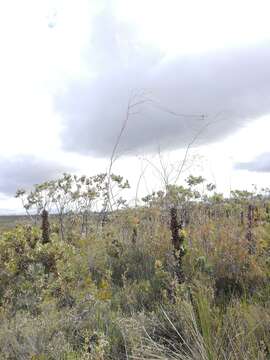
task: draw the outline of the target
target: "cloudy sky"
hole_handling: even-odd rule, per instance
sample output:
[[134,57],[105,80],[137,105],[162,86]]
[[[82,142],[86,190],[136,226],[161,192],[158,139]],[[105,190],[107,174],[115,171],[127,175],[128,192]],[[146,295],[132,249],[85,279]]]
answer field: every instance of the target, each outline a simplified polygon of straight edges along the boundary
[[105,171],[120,129],[128,114],[128,120],[117,151],[118,159],[113,170],[127,177],[133,186],[133,197],[140,177],[140,192],[150,191],[161,185],[160,170],[166,168],[172,182],[184,156],[186,147],[196,138],[191,149],[183,179],[191,172],[202,174],[217,185],[218,190],[226,193],[235,188],[250,188],[255,182],[259,187],[270,185],[270,27],[269,22],[270,4],[268,0],[247,1],[215,0],[196,1],[190,0],[11,0],[0,3],[0,95],[0,213],[19,212],[20,204],[12,197],[18,187],[29,187],[36,183],[59,176],[63,171],[91,174]]

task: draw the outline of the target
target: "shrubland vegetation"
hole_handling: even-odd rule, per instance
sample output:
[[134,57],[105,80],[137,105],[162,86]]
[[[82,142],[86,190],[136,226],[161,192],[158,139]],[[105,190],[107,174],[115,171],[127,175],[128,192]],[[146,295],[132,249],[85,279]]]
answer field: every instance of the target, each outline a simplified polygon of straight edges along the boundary
[[110,173],[89,177],[78,177],[66,174],[60,179],[35,186],[29,193],[22,189],[17,192],[29,216],[28,222],[0,233],[0,358],[4,360],[30,359],[35,360],[119,359],[252,360],[270,359],[270,199],[268,189],[259,192],[233,191],[228,199],[215,192],[214,184],[207,184],[202,177],[189,176],[184,186],[169,185],[163,190],[144,197],[139,205],[129,208],[123,196],[129,185],[125,179]]

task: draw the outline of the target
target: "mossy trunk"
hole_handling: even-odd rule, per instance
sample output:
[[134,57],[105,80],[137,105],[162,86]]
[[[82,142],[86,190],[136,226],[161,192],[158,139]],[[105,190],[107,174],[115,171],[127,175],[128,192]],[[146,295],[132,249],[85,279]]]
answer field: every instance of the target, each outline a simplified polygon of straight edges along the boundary
[[185,278],[183,270],[183,265],[182,263],[184,254],[185,254],[183,245],[183,238],[184,237],[180,236],[180,232],[182,229],[182,224],[178,222],[177,215],[177,209],[174,207],[170,209],[170,219],[171,221],[170,226],[172,238],[172,242],[174,249],[174,257],[176,262],[175,271],[176,276],[179,282],[181,283],[185,281]]
[[49,215],[47,210],[44,209],[41,214],[42,222],[41,226],[42,234],[42,243],[45,244],[50,242],[50,226],[48,216]]
[[249,252],[250,254],[254,254],[256,250],[256,246],[255,239],[253,232],[254,222],[254,209],[255,209],[253,205],[249,205],[248,207],[247,220],[248,220],[247,224],[248,230],[247,228],[246,238],[248,242]]

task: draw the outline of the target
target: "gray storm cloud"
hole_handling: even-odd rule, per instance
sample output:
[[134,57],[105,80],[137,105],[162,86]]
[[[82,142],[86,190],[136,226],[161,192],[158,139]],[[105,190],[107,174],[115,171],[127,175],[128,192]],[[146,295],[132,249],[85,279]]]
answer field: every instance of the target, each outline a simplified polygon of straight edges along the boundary
[[70,168],[61,165],[55,162],[51,162],[47,160],[40,159],[30,156],[18,156],[16,157],[7,159],[5,158],[0,158],[0,167],[1,171],[0,176],[0,193],[11,196],[15,194],[16,190],[19,188],[28,188],[34,185],[42,182],[48,180],[52,179],[60,175],[65,171],[69,171]]
[[240,162],[234,165],[237,170],[247,170],[253,172],[270,172],[270,152],[261,154],[251,161],[247,162]]
[[[65,92],[58,95],[55,101],[56,110],[62,115],[64,126],[62,134],[63,147],[67,150],[107,157],[111,152],[125,117],[131,94],[140,94],[143,88],[146,95],[137,97],[133,102],[148,100],[132,109],[127,126],[121,140],[120,152],[156,151],[158,146],[169,149],[184,147],[203,126],[204,122],[213,121],[200,138],[201,142],[213,141],[234,131],[245,123],[270,112],[270,44],[262,44],[248,48],[232,49],[201,54],[181,55],[169,60],[156,50],[141,46],[137,40],[134,31],[124,24],[119,23],[108,11],[96,18],[89,47],[85,52],[85,58],[89,64],[89,77],[69,83]],[[207,118],[203,121],[199,114],[207,114]]]

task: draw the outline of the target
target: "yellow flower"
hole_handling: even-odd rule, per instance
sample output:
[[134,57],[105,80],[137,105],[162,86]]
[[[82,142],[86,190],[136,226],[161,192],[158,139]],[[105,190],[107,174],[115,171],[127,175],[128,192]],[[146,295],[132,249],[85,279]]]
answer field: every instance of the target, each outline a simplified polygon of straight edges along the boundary
[[156,260],[155,263],[155,269],[159,269],[162,268],[162,262],[160,260]]
[[187,235],[187,234],[186,230],[182,229],[179,230],[179,235],[182,239],[186,239]]

